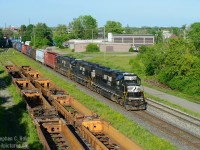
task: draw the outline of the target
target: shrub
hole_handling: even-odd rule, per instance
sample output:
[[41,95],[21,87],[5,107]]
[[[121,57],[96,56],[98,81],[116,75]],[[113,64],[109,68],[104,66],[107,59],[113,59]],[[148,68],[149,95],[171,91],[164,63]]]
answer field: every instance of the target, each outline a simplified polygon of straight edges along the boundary
[[131,46],[131,48],[129,48],[129,52],[134,52],[134,50]]
[[100,51],[98,46],[96,45],[98,44],[96,44],[91,43],[87,45],[86,48],[86,52],[99,52]]

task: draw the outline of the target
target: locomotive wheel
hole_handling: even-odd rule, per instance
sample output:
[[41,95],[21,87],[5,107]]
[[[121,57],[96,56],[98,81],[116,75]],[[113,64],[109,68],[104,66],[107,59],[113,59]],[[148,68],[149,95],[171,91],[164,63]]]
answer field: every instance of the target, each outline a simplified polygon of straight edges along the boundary
[[123,99],[119,99],[119,103],[122,107],[124,104],[124,103]]
[[100,93],[100,89],[98,87],[96,91],[99,95]]
[[111,94],[111,100],[114,101],[115,101],[115,97],[114,94]]
[[124,106],[127,111],[131,110],[129,106],[128,105],[124,105]]

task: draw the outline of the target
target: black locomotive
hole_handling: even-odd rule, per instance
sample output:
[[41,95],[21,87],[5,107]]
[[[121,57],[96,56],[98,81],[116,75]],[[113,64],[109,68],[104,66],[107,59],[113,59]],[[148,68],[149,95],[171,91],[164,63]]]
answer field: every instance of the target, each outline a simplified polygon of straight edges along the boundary
[[116,102],[123,106],[128,110],[138,110],[143,109],[145,110],[147,106],[147,102],[145,101],[144,94],[143,90],[141,86],[141,81],[139,77],[135,74],[133,73],[128,73],[118,70],[113,70],[109,68],[93,63],[82,60],[76,59],[72,57],[66,56],[57,56],[56,59],[55,66],[55,70],[60,73],[83,85],[96,92]]

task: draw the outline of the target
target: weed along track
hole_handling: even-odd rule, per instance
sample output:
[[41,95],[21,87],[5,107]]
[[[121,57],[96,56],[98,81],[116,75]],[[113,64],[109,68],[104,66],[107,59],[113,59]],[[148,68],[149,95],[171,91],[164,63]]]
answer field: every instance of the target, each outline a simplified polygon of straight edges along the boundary
[[65,91],[56,86],[48,79],[42,76],[39,72],[34,70],[29,66],[23,66],[19,67],[11,65],[7,65],[5,68],[11,78],[13,83],[22,97],[26,105],[27,110],[30,116],[33,121],[39,137],[44,149],[70,149],[79,150],[84,149],[107,150],[109,149],[114,150],[119,150],[141,149],[141,148],[113,127],[107,122],[102,119],[95,113],[88,109],[78,102],[75,98],[71,96]]

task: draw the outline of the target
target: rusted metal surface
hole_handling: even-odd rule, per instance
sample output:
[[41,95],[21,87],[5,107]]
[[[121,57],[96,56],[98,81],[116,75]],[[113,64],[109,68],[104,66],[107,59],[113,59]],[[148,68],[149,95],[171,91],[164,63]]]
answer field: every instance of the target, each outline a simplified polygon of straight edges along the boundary
[[28,46],[24,44],[22,46],[22,51],[21,52],[25,54],[27,53],[27,48]]
[[6,65],[5,68],[7,72],[13,71],[18,69],[13,65]]
[[44,54],[44,64],[54,69],[55,67],[55,59],[57,55],[57,53],[53,52],[46,51]]
[[[70,129],[66,126],[66,122],[62,119],[54,119],[52,120],[35,120],[36,128],[39,135],[39,137],[41,141],[44,146],[44,149],[50,149],[55,150],[53,149],[74,150],[84,150],[84,147],[77,141],[75,136],[71,133]],[[69,141],[67,140],[68,138],[69,140]]]

